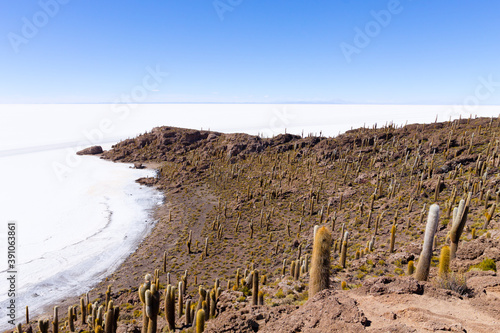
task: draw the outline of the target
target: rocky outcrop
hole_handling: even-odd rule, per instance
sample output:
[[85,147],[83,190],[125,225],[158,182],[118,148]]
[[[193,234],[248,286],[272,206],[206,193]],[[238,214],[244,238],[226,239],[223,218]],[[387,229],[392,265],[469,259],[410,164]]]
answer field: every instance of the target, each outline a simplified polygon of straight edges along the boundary
[[101,146],[91,146],[93,147],[86,148],[77,152],[77,155],[95,155],[103,153],[103,150]]

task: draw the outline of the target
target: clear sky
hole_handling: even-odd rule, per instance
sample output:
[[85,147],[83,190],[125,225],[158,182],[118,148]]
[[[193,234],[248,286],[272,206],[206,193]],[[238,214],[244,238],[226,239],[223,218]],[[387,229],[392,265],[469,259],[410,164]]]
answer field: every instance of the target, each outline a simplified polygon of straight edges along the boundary
[[0,103],[220,102],[224,103],[243,102],[272,103],[296,102],[406,104],[500,104],[500,2],[496,0],[475,1],[399,0],[370,1],[358,0],[136,0],[68,0],[10,1],[4,0],[0,6]]

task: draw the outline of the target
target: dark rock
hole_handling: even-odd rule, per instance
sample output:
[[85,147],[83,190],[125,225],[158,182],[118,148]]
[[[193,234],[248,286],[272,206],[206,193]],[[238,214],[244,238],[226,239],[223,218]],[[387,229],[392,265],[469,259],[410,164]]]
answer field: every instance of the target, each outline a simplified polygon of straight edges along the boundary
[[79,151],[78,150],[77,155],[95,155],[103,153],[103,150],[101,146],[94,146],[87,148]]

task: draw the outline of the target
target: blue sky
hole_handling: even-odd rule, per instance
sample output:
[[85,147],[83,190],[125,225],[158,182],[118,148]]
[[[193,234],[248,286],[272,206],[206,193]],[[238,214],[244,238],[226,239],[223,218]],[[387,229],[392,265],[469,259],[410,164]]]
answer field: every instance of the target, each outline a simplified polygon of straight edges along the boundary
[[271,1],[243,0],[146,0],[142,1],[42,0],[35,1],[4,1],[0,9],[0,103],[66,103],[165,102],[278,103],[289,102],[379,104],[500,104],[500,19],[500,1],[453,1],[409,0],[370,1],[354,0],[275,0]]

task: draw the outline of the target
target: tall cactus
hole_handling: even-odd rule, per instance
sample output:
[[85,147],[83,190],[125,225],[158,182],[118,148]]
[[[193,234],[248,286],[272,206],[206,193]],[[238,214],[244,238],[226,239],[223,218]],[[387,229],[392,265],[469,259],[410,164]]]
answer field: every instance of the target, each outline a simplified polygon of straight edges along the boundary
[[467,220],[467,216],[469,209],[472,194],[473,193],[469,192],[466,200],[465,201],[462,199],[459,204],[458,209],[454,210],[453,217],[453,223],[450,235],[451,244],[450,249],[450,258],[453,259],[456,257],[456,252],[458,248],[458,244]]
[[159,312],[160,295],[156,288],[156,284],[152,284],[150,289],[145,292],[146,309],[146,313],[149,320],[148,329],[148,333],[156,333],[157,327],[157,316]]
[[331,242],[332,238],[331,233],[326,227],[320,227],[315,236],[313,246],[313,251],[311,261],[311,266],[309,286],[309,297],[311,298],[318,292],[329,287],[330,265],[330,258]]
[[184,289],[183,285],[183,281],[179,281],[178,284],[178,314],[179,318],[182,317],[183,311],[183,293]]
[[191,326],[193,319],[192,321],[191,312],[191,301],[189,298],[186,302],[185,311],[185,325],[187,326]]
[[85,303],[85,298],[82,297],[80,300],[81,319],[81,325],[85,325],[86,323],[87,311],[86,313],[87,307],[87,305]]
[[251,273],[253,274],[252,281],[252,304],[253,306],[257,306],[258,305],[258,301],[259,283],[259,274],[258,270],[255,270]]
[[393,226],[391,228],[390,246],[390,248],[389,252],[392,253],[394,252],[395,243],[396,233],[396,229],[397,225],[395,224],[393,224]]
[[73,309],[73,306],[69,306],[68,309],[68,323],[70,333],[75,331],[74,321],[75,321]]
[[450,261],[450,249],[448,246],[444,246],[441,250],[439,262],[439,274],[438,272],[439,277],[443,278],[447,275],[449,271]]
[[38,326],[41,333],[48,333],[49,324],[49,320],[47,319],[43,320],[41,318],[38,322]]
[[196,315],[196,333],[203,333],[203,332],[205,328],[205,312],[203,309],[199,309]]
[[52,323],[53,329],[53,333],[58,333],[59,326],[58,319],[58,306],[55,306],[54,309],[54,318]]
[[108,303],[108,305],[106,315],[105,325],[104,330],[105,328],[105,333],[113,333],[114,319],[114,305],[112,300],[111,299]]
[[[217,291],[211,291],[210,294],[210,300],[211,298],[210,307],[210,316],[208,317],[215,318],[216,314],[217,302],[217,295],[216,297]],[[220,290],[220,288],[217,289]]]
[[483,226],[483,229],[486,230],[489,224],[489,223],[493,217],[495,213],[496,205],[496,203],[493,203],[493,204],[488,212],[486,212],[486,220]]
[[433,204],[429,209],[429,211],[424,240],[423,248],[418,261],[416,273],[416,279],[420,281],[426,281],[428,278],[433,249],[434,237],[437,230],[440,212],[438,204]]
[[175,289],[170,285],[168,285],[166,290],[165,293],[165,318],[169,327],[170,330],[175,330]]
[[142,314],[143,316],[143,323],[141,333],[147,333],[148,331],[149,319],[146,312],[146,299],[145,295],[146,291],[150,289],[151,285],[151,280],[152,278],[150,274],[145,275],[145,283],[140,286],[138,291],[140,300],[142,302],[143,306]]
[[347,252],[348,242],[349,232],[345,231],[343,239],[341,249],[340,263],[343,268],[346,268],[346,264]]

